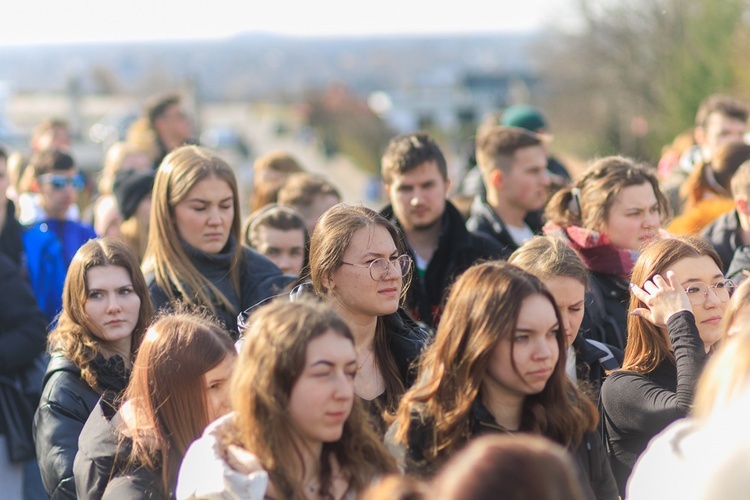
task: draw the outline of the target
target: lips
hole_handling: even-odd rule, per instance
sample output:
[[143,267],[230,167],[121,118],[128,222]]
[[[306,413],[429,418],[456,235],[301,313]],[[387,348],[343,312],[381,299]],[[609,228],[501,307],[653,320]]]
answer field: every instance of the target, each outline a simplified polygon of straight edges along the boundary
[[390,296],[394,296],[398,294],[398,289],[394,287],[390,287],[392,288],[386,288],[378,291],[378,293],[383,295]]
[[703,324],[717,325],[720,324],[722,320],[722,316],[714,316],[700,322]]
[[548,377],[552,372],[552,368],[550,367],[549,367],[537,370],[528,373],[527,375],[531,377],[535,377],[539,378]]
[[105,323],[106,326],[118,326],[126,322],[124,321],[126,320],[118,319],[116,320],[112,320],[108,322]]

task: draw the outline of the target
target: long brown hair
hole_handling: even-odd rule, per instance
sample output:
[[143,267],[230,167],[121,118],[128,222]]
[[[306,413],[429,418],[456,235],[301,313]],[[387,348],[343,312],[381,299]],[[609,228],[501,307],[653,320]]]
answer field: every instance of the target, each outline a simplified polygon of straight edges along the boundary
[[[303,467],[302,454],[297,443],[299,436],[289,416],[288,409],[291,391],[304,369],[308,346],[313,339],[326,333],[333,332],[353,342],[353,338],[347,325],[328,307],[321,303],[276,301],[260,309],[253,315],[231,384],[234,429],[240,445],[257,456],[284,499],[305,499],[299,468]],[[375,476],[394,471],[394,463],[372,428],[369,419],[358,398],[354,398],[352,410],[344,425],[342,437],[338,441],[323,444],[319,473],[321,492],[329,492],[332,484],[332,459],[336,460],[349,483],[350,491],[360,492]]]
[[240,242],[241,228],[241,219],[237,183],[233,170],[226,162],[210,150],[196,146],[182,146],[174,150],[165,157],[156,173],[154,184],[147,250],[143,266],[144,273],[153,273],[157,285],[171,300],[178,299],[191,306],[201,306],[216,314],[215,302],[221,303],[229,312],[239,312],[216,286],[195,267],[183,248],[175,223],[174,207],[184,200],[192,188],[201,181],[208,178],[217,178],[226,182],[232,191],[234,212],[230,233],[237,243],[230,266],[231,283],[239,295],[239,281],[242,253]]
[[613,156],[600,159],[591,164],[577,181],[573,185],[561,188],[552,196],[545,209],[545,215],[548,221],[561,227],[578,226],[597,231],[601,231],[608,218],[610,210],[618,193],[625,187],[650,184],[656,197],[662,222],[667,217],[669,209],[667,200],[659,188],[658,181],[652,169],[644,165],[639,165],[629,158]]
[[155,471],[161,467],[164,492],[170,492],[174,490],[181,461],[190,443],[199,437],[208,423],[208,409],[203,380],[204,374],[221,363],[228,356],[236,356],[232,339],[219,325],[202,317],[185,313],[176,313],[158,319],[147,331],[134,363],[131,379],[123,398],[132,405],[135,428],[131,428],[133,444],[130,462],[134,465],[143,464]]
[[104,237],[89,241],[79,248],[72,260],[67,273],[63,291],[63,307],[54,330],[49,334],[48,341],[51,351],[60,352],[81,370],[81,377],[93,388],[97,388],[97,374],[92,368],[92,361],[101,353],[104,335],[92,321],[84,309],[88,297],[87,274],[90,269],[100,266],[115,266],[123,268],[131,279],[134,291],[140,300],[139,317],[132,333],[131,356],[137,351],[147,326],[151,320],[151,304],[148,289],[136,258],[126,244],[114,237]]
[[[718,268],[722,268],[721,260],[711,244],[702,237],[685,237],[668,239],[657,241],[647,246],[638,259],[633,270],[631,281],[641,287],[657,274],[663,275],[673,264],[682,259],[708,256],[715,262]],[[652,323],[641,317],[628,315],[628,337],[621,369],[646,374],[651,372],[665,359],[675,360],[668,338]],[[647,306],[631,293],[629,311]]]
[[[404,254],[405,246],[396,227],[376,212],[366,207],[338,204],[325,212],[318,222],[311,240],[309,262],[311,278],[315,292],[325,298],[330,292],[323,283],[325,279],[331,277],[336,270],[343,266],[344,254],[350,243],[354,233],[363,228],[373,228],[379,226],[385,228],[391,236],[399,252]],[[393,411],[397,406],[400,397],[405,391],[390,345],[388,333],[381,317],[378,317],[374,342],[374,358],[385,381],[386,408]],[[401,296],[403,300],[409,285],[409,275],[402,280]]]
[[[489,262],[469,268],[453,285],[433,344],[428,348],[420,364],[418,381],[403,397],[396,416],[398,427],[395,440],[408,444],[409,430],[414,418],[431,427],[432,435],[427,439],[428,447],[421,451],[428,461],[439,464],[470,439],[470,413],[472,405],[480,396],[484,376],[487,372],[494,348],[501,339],[512,338],[524,299],[534,295],[543,295],[553,305],[559,324],[563,324],[552,295],[538,278],[513,265],[502,262]],[[559,327],[556,337],[560,355],[550,378],[541,393],[525,397],[519,430],[542,435],[565,446],[576,447],[584,433],[597,427],[598,416],[595,406],[570,383],[565,373],[565,342],[563,330]]]

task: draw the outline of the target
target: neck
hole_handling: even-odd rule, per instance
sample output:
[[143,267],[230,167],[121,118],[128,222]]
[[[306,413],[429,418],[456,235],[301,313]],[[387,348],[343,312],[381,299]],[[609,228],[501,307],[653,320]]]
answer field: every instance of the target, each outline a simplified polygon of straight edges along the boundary
[[168,137],[162,136],[161,138],[162,142],[168,152],[182,145],[185,142],[173,137]]
[[315,489],[319,488],[318,478],[320,471],[320,464],[322,452],[322,442],[309,442],[305,441],[299,447],[301,458],[300,468],[297,472],[297,475],[301,480],[306,493],[308,493],[308,488],[311,484]]
[[375,334],[378,316],[362,315],[354,312],[341,306],[339,302],[335,299],[330,303],[334,310],[345,322],[349,327],[354,338],[355,348],[358,354],[363,353],[372,348],[373,341]]
[[497,424],[510,431],[515,431],[519,429],[521,424],[522,407],[525,398],[521,395],[513,394],[502,390],[493,382],[485,379],[481,392],[481,401],[492,415]]
[[50,210],[44,203],[42,200],[41,206],[46,215],[48,219],[55,220],[64,220],[66,215],[67,209],[63,211],[64,210]]
[[488,204],[493,210],[496,215],[506,224],[517,227],[521,227],[525,224],[523,219],[527,216],[527,211],[519,208],[509,203],[507,199],[499,195],[498,191],[488,190],[486,199]]
[[121,340],[102,343],[101,350],[102,355],[107,359],[115,355],[120,355],[124,360],[127,367],[131,367],[131,358],[132,336]]
[[408,244],[412,248],[415,253],[425,260],[430,261],[438,245],[443,223],[439,220],[427,228],[402,229]]
[[738,236],[743,245],[750,245],[750,219],[747,214],[745,214],[737,210],[738,217],[740,224],[741,228],[738,232]]

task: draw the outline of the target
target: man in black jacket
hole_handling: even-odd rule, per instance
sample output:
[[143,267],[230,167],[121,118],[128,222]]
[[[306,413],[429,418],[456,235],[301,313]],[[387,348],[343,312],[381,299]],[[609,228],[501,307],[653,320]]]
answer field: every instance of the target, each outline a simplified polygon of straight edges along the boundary
[[486,191],[486,198],[475,198],[471,211],[471,215],[466,225],[467,229],[492,237],[501,245],[503,258],[507,259],[513,251],[534,235],[540,233],[543,221],[539,212],[545,205],[550,184],[550,178],[547,168],[547,156],[540,138],[531,132],[515,127],[489,126],[480,128],[477,140],[476,154]]
[[463,219],[456,208],[446,199],[450,184],[448,177],[446,160],[436,142],[426,134],[421,132],[396,136],[389,144],[382,159],[381,172],[391,203],[380,213],[398,226],[403,235],[414,263],[412,278],[407,294],[406,308],[416,319],[433,328],[437,326],[440,314],[440,307],[446,290],[456,277],[478,260],[499,258],[500,248],[489,238],[466,231]]

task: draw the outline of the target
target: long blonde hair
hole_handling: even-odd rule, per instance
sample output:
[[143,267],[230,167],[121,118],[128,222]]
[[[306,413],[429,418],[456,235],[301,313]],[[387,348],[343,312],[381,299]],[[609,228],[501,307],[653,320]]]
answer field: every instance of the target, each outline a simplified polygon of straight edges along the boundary
[[143,266],[144,274],[153,273],[156,284],[172,300],[178,299],[191,306],[202,306],[216,314],[215,303],[219,303],[228,311],[238,313],[233,305],[218,288],[195,267],[183,248],[175,222],[174,207],[186,198],[191,189],[203,179],[216,178],[226,181],[232,191],[234,212],[231,228],[231,236],[237,242],[229,270],[232,285],[239,296],[242,253],[240,242],[241,220],[237,182],[233,171],[227,163],[210,150],[196,146],[182,146],[174,150],[165,157],[156,174],[154,185],[148,243]]

